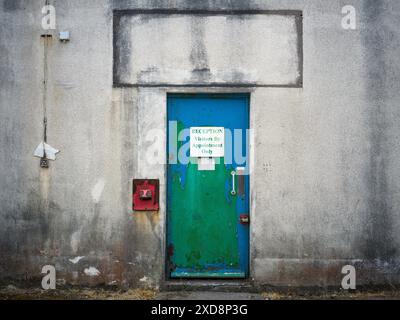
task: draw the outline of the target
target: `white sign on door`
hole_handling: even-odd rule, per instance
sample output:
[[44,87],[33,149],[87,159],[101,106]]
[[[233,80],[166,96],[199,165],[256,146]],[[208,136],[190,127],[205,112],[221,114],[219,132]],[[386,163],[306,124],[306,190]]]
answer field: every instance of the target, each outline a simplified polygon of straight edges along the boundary
[[190,157],[224,157],[224,127],[190,127]]

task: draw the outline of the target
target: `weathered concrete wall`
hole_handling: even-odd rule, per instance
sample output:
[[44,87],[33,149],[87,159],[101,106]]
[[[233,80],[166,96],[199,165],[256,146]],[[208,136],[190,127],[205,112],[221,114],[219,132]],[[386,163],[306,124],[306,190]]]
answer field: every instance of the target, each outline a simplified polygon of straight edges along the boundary
[[[71,42],[59,43],[55,31],[48,48],[47,114],[48,124],[48,143],[62,151],[47,170],[39,169],[39,159],[33,157],[33,151],[43,137],[43,78],[44,56],[40,11],[44,1],[0,0],[0,106],[1,110],[0,155],[0,275],[3,282],[31,279],[39,287],[41,266],[54,263],[60,280],[78,284],[106,284],[158,286],[164,281],[165,165],[147,163],[143,158],[152,142],[146,140],[145,132],[153,128],[165,129],[166,91],[251,91],[251,124],[255,131],[253,173],[251,177],[251,276],[258,285],[340,285],[342,264],[352,263],[358,268],[358,284],[378,284],[399,283],[400,203],[399,135],[400,67],[398,50],[400,39],[397,29],[400,6],[396,1],[352,0],[357,12],[357,31],[341,29],[341,8],[347,1],[302,0],[290,1],[127,1],[88,0],[50,1],[57,8],[57,30],[71,30]],[[303,87],[188,88],[170,87],[113,88],[113,10],[147,9],[221,9],[264,10],[301,10],[303,14]],[[162,200],[160,213],[131,215],[131,179],[145,177],[160,178]],[[205,50],[187,63],[187,76],[174,79],[196,85],[196,68],[210,68]],[[95,266],[100,272],[99,276],[85,275],[84,269]],[[184,42],[176,45],[195,52],[200,51]],[[226,78],[222,76],[217,80],[232,82],[231,70],[227,70]],[[209,37],[211,29],[205,34],[196,34],[200,39]],[[69,260],[79,256],[85,257],[75,264]],[[133,83],[137,77],[134,71],[128,78]],[[216,75],[211,73],[210,78],[200,78],[206,83]],[[161,147],[165,141],[161,137],[158,142]],[[155,54],[162,48],[154,45]],[[136,68],[134,56],[130,63]]]

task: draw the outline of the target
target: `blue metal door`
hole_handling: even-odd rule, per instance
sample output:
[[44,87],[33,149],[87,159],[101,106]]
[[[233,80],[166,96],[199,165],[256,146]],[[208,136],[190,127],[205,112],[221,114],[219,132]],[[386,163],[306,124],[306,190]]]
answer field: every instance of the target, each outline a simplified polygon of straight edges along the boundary
[[167,272],[171,278],[244,278],[248,277],[249,251],[249,164],[248,158],[249,94],[169,94],[167,99],[168,135],[167,151],[168,155],[167,192]]

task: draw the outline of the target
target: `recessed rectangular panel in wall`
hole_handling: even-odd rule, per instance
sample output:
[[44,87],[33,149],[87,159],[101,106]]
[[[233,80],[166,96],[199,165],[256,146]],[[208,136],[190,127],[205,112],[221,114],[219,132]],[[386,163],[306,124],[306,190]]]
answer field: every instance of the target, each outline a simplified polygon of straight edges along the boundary
[[150,86],[167,85],[231,85],[268,86],[302,86],[302,20],[300,12],[253,12],[249,13],[243,12],[236,13],[228,12],[163,12],[159,13],[127,11],[115,11],[114,16],[114,85]]

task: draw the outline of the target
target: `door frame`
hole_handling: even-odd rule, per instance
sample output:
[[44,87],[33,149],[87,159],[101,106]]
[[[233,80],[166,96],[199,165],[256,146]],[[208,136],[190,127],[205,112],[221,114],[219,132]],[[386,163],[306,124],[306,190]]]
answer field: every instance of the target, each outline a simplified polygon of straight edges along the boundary
[[252,199],[253,181],[253,175],[252,168],[254,161],[254,148],[251,138],[249,141],[249,151],[248,160],[251,167],[249,177],[249,194],[248,198],[249,204],[249,217],[250,217],[248,241],[248,249],[247,276],[243,278],[172,278],[168,269],[169,262],[168,243],[168,223],[169,219],[168,214],[168,160],[168,151],[169,146],[168,137],[168,122],[169,122],[167,109],[168,107],[168,95],[197,95],[201,94],[208,95],[227,95],[244,94],[248,95],[248,130],[254,130],[253,114],[251,106],[251,98],[255,88],[236,86],[234,87],[185,87],[169,88],[165,90],[164,98],[165,124],[165,159],[166,159],[164,172],[165,190],[164,200],[165,206],[164,226],[163,247],[163,260],[164,258],[163,276],[164,282],[179,282],[192,283],[207,282],[228,283],[236,282],[243,283],[252,282],[253,266],[251,259],[253,255],[252,248],[252,231],[253,203]]

